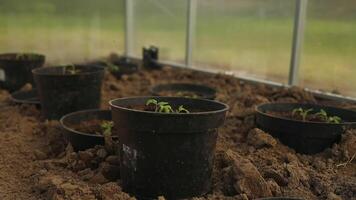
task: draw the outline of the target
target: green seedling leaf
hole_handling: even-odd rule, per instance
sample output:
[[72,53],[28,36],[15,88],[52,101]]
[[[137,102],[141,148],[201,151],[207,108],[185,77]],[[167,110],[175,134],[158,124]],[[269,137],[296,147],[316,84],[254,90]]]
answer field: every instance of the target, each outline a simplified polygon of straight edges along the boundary
[[146,102],[146,106],[150,105],[154,105],[157,106],[158,105],[158,101],[154,99],[148,99]]
[[303,113],[303,109],[301,108],[295,108],[297,109],[293,109],[292,114],[294,116],[300,113]]
[[102,129],[102,131],[104,136],[111,136],[111,132],[114,125],[112,121],[105,121],[100,125]]
[[312,109],[308,109],[306,110],[302,113],[302,117],[303,121],[306,121],[307,117],[309,113],[310,112],[314,110]]
[[340,124],[342,120],[341,119],[340,117],[336,116],[331,116],[333,117],[329,117],[328,120],[329,123]]
[[177,111],[177,113],[190,113],[188,110],[183,107],[183,105],[180,105]]

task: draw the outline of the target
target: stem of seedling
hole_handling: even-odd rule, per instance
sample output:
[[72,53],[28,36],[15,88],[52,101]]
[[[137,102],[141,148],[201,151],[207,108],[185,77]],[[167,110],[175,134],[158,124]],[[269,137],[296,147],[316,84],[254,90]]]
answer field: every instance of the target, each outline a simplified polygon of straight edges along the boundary
[[76,66],[73,64],[71,64],[64,67],[64,74],[67,73],[71,74],[75,74],[79,71],[77,69],[76,71]]
[[104,135],[105,146],[108,151],[114,153],[115,151],[115,143],[112,138],[112,129],[114,125],[115,124],[111,121],[103,121],[100,126],[101,126],[103,137]]

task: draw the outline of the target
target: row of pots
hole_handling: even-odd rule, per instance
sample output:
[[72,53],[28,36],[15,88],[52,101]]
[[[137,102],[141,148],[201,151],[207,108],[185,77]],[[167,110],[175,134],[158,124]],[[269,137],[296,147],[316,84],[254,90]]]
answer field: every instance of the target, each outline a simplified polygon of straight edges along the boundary
[[[58,119],[62,117],[60,121],[65,130],[66,135],[77,150],[81,150],[103,142],[103,136],[88,135],[72,128],[73,125],[94,118],[114,121],[115,127],[115,132],[119,142],[121,163],[120,172],[124,190],[141,197],[154,197],[162,194],[169,198],[182,198],[201,195],[209,191],[210,187],[214,153],[218,127],[223,124],[228,107],[227,105],[219,102],[199,98],[214,98],[215,92],[206,88],[202,94],[196,98],[172,97],[133,97],[118,99],[110,101],[111,111],[94,110],[82,111],[77,110],[95,109],[99,107],[101,96],[100,91],[105,68],[96,66],[75,65],[71,71],[66,72],[67,66],[40,68],[32,70],[33,75],[41,103],[41,111],[47,119]],[[317,108],[317,105],[295,104],[268,104],[257,107],[256,123],[263,129],[269,132],[288,145],[303,153],[313,153],[318,152],[334,143],[346,128],[353,125],[356,118],[356,114],[350,111],[328,107],[318,107],[326,109],[328,113],[342,116],[345,121],[343,123],[335,124],[308,122],[282,118],[268,114],[268,111],[289,111],[298,107],[307,108]],[[183,105],[198,111],[186,114],[174,113],[167,114],[140,110],[134,108],[145,104],[151,98],[161,101],[167,101],[173,106]],[[176,88],[177,91],[195,87],[184,85],[169,85],[157,87],[153,92],[159,94],[161,90]]]

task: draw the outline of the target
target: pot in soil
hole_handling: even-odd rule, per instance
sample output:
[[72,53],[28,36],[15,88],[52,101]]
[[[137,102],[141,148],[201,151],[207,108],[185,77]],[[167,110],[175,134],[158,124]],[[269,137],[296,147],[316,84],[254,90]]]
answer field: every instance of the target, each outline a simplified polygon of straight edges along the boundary
[[96,66],[74,65],[69,66],[64,66],[40,68],[34,69],[33,73],[41,104],[41,109],[43,116],[49,119],[58,119],[64,115],[73,112],[81,110],[99,108],[101,97],[101,87],[104,74],[104,68]]
[[152,95],[159,96],[171,96],[180,97],[199,98],[209,99],[213,100],[215,98],[216,90],[210,87],[204,85],[200,85],[191,83],[169,83],[167,84],[160,84],[155,86],[150,89]]
[[33,83],[33,80],[31,70],[35,68],[42,67],[45,61],[45,56],[43,55],[32,53],[7,53],[5,54],[0,54],[0,87],[8,90],[12,92],[13,91],[18,90],[27,83]]
[[14,103],[21,104],[30,104],[35,105],[38,107],[40,107],[40,101],[38,97],[38,93],[36,89],[30,89],[32,90],[22,91],[17,91],[13,93],[12,93],[10,98]]
[[[169,199],[174,199],[185,198],[202,195],[206,193],[210,190],[215,147],[218,131],[218,127],[223,124],[228,106],[225,104],[210,100],[175,97],[129,97],[110,101],[114,123],[120,125],[115,128],[119,139],[121,167],[120,171],[122,184],[124,190],[141,198],[155,198],[162,195]],[[181,105],[188,110],[190,110],[190,113],[164,113],[156,112],[151,108],[147,111],[146,102],[150,99],[154,99],[160,102],[168,102],[174,110]]]
[[97,145],[104,145],[104,137],[103,135],[105,130],[104,125],[109,123],[112,121],[111,114],[110,110],[91,109],[89,110],[84,110],[71,113],[64,116],[60,119],[60,124],[64,130],[64,134],[73,147],[75,151],[79,151],[94,147]]
[[333,107],[311,104],[285,103],[269,103],[258,106],[256,109],[256,123],[258,127],[274,136],[286,145],[294,149],[299,153],[312,154],[320,152],[338,142],[341,136],[345,131],[347,129],[356,127],[356,112],[349,110]]

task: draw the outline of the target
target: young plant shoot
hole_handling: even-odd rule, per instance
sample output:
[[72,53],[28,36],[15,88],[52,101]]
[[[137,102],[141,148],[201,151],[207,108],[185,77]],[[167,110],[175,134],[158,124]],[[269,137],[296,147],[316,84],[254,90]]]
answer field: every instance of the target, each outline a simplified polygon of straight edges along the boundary
[[77,73],[80,71],[78,70],[77,70],[75,65],[74,64],[70,64],[64,67],[64,74],[69,73],[67,74],[72,74],[72,75]]
[[303,121],[306,121],[308,114],[312,111],[314,110],[312,109],[308,109],[304,110],[303,108],[296,108],[298,109],[293,109],[292,114],[292,116],[299,116],[297,115],[301,116]]
[[102,132],[104,136],[111,136],[111,132],[114,125],[112,121],[103,121],[100,126],[101,126]]
[[313,115],[316,118],[318,118],[324,122],[338,124],[342,121],[340,117],[336,116],[329,116],[325,110],[321,109],[319,112],[312,114],[313,109],[309,109],[297,108],[292,110],[292,116],[300,116],[304,122],[305,121],[306,121],[309,115]]
[[156,107],[154,109],[155,112],[166,113],[189,113],[189,111],[182,106],[184,105],[180,105],[177,110],[174,110],[171,105],[167,102],[158,102],[158,101],[154,99],[150,99],[146,101],[146,106],[152,106]]

